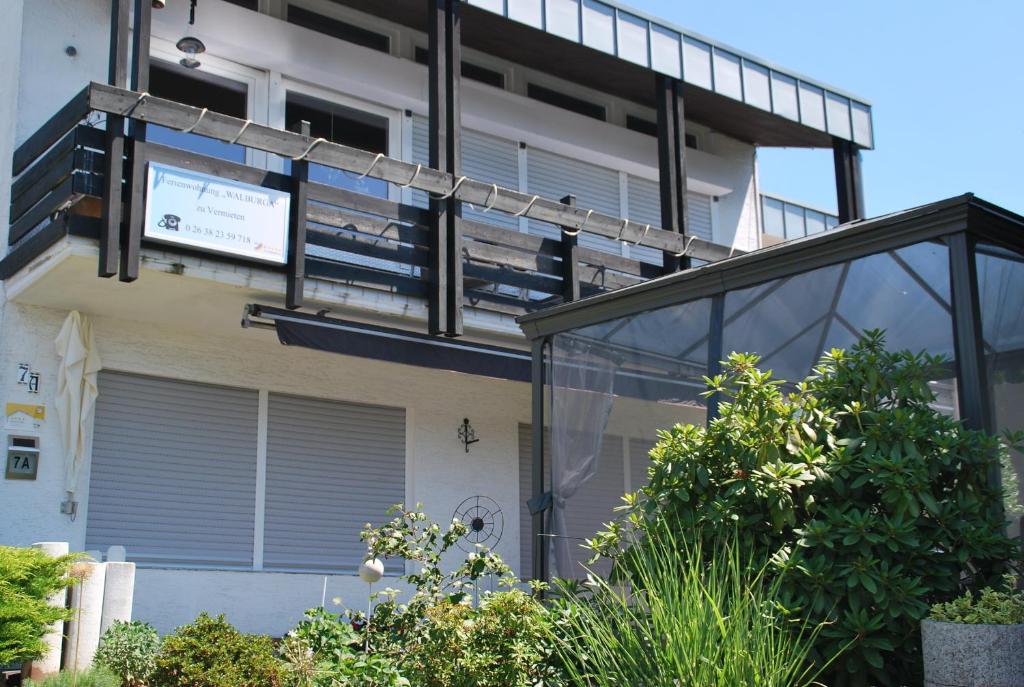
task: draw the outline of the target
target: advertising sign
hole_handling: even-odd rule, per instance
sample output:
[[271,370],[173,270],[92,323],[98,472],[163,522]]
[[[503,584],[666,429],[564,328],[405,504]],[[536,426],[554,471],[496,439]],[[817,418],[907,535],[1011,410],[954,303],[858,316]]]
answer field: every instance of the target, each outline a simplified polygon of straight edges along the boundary
[[286,192],[235,181],[152,162],[148,164],[145,226],[144,233],[145,238],[217,253],[277,264],[286,264],[290,195]]

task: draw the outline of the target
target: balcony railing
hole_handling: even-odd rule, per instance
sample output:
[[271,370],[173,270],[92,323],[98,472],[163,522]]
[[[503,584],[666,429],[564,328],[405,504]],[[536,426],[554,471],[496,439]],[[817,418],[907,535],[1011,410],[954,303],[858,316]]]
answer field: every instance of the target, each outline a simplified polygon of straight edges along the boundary
[[839,220],[837,215],[818,209],[766,194],[761,194],[762,229],[764,233],[790,240],[830,230],[838,226]]
[[[102,245],[120,247],[122,255],[136,255],[146,239],[130,229],[133,203],[142,203],[141,180],[131,177],[141,161],[163,163],[228,179],[291,192],[293,203],[302,203],[303,231],[291,230],[301,261],[293,260],[287,268],[259,266],[288,272],[289,282],[297,279],[300,306],[303,277],[322,279],[428,299],[443,288],[465,307],[517,315],[565,300],[635,284],[661,274],[658,266],[578,246],[577,235],[584,231],[710,262],[728,256],[727,247],[464,177],[457,178],[429,168],[106,85],[91,84],[16,151],[13,163],[10,251],[0,264],[0,278],[8,278],[67,233],[99,238]],[[307,181],[304,196],[296,196],[295,177],[125,137],[123,163],[111,165],[106,152],[120,132],[109,132],[80,123],[91,112],[105,113],[114,123],[124,118],[178,129],[294,159],[302,159],[459,200],[497,212],[530,217],[563,227],[561,240],[531,235],[463,218],[456,254],[461,256],[461,279],[454,285],[436,275],[438,236],[430,228],[430,210]],[[124,201],[125,227],[110,221],[109,199],[120,193]],[[110,169],[125,171],[121,186],[107,182]]]

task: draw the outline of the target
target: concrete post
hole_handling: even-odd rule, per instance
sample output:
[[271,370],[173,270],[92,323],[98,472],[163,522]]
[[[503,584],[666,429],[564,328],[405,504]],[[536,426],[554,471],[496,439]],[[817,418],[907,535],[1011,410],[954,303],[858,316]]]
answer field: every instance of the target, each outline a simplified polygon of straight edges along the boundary
[[98,645],[102,616],[106,570],[106,564],[95,562],[82,562],[75,565],[72,574],[82,580],[73,588],[72,599],[72,609],[75,616],[69,624],[68,634],[67,653],[63,667],[68,670],[83,670],[90,666]]
[[111,562],[106,563],[105,583],[99,637],[103,635],[115,620],[127,622],[131,620],[134,588],[135,570],[135,563],[129,562]]
[[[61,647],[64,628],[64,621],[59,621],[51,626],[51,631],[45,636],[43,640],[47,648],[46,653],[40,658],[32,661],[28,677],[37,680],[60,671],[61,663]],[[70,545],[66,542],[40,542],[32,544],[33,548],[39,549],[51,557],[58,557],[68,554]],[[59,592],[50,598],[50,605],[58,607],[65,607],[66,592]]]

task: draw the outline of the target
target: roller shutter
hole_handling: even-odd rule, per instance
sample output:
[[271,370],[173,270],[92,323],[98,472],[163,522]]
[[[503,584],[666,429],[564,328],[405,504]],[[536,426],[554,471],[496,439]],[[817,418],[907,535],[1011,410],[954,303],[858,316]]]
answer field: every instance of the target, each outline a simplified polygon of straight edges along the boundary
[[649,480],[648,469],[651,464],[649,453],[655,442],[650,440],[633,438],[629,440],[630,462],[630,474],[631,478],[630,487],[630,491],[637,491],[642,487],[646,486]]
[[[267,478],[264,542],[264,569],[355,572],[365,555],[366,548],[358,536],[366,521],[383,522],[388,507],[405,501],[405,411],[401,409],[270,394],[268,407]],[[401,573],[401,561],[386,561],[388,572]]]
[[[494,184],[505,188],[518,189],[518,150],[515,142],[464,129],[462,133],[462,173],[472,179]],[[428,121],[425,117],[414,116],[412,120],[412,162],[425,165],[429,164],[429,138]],[[463,211],[464,218],[516,230],[518,229],[518,218],[499,211],[486,212],[464,204]],[[413,190],[412,204],[425,209],[428,205],[427,193]]]
[[[616,217],[621,216],[618,172],[613,170],[537,149],[531,148],[527,152],[527,170],[528,192],[548,199],[559,200],[569,194],[576,195],[578,206]],[[618,241],[594,235],[585,231],[579,235],[579,245],[614,254],[622,254]],[[559,229],[553,225],[530,219],[529,226],[530,233],[559,239]]]
[[86,548],[103,550],[112,545],[125,545],[130,561],[152,564],[248,567],[252,565],[254,530],[258,397],[257,392],[104,371],[99,379],[86,531]]
[[[657,182],[633,176],[628,177],[628,196],[629,220],[661,227],[660,193]],[[712,197],[704,194],[688,191],[687,195],[688,207],[688,225],[687,230],[690,234],[709,241],[713,241],[712,218]],[[631,257],[654,264],[662,264],[662,252],[648,247],[637,246],[629,248]]]

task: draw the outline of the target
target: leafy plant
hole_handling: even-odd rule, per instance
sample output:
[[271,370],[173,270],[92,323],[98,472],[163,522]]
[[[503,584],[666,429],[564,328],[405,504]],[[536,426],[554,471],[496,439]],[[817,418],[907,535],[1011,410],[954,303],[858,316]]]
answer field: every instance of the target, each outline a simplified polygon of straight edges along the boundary
[[[514,589],[518,581],[496,553],[482,547],[464,556],[460,564],[447,572],[442,566],[468,528],[460,521],[454,521],[444,530],[418,510],[397,506],[391,510],[392,520],[378,530],[367,526],[363,533],[371,557],[404,559],[413,570],[400,578],[414,590],[405,604],[397,601],[398,590],[386,589],[373,595],[376,607],[370,619],[357,612],[350,617],[358,624],[364,623],[369,653],[390,658],[409,681],[418,687],[514,687],[552,684],[558,673],[546,662],[552,652],[546,628],[548,615],[543,607],[526,593]],[[495,577],[503,591],[479,593],[480,586]]]
[[156,657],[160,647],[160,639],[156,630],[150,624],[140,621],[114,621],[100,639],[98,648],[94,658],[94,664],[105,667],[120,677],[122,687],[142,687],[147,685],[156,667]]
[[[783,574],[779,601],[815,624],[829,622],[818,636],[816,654],[820,660],[844,650],[829,681],[836,686],[918,682],[919,660],[918,626],[931,604],[947,600],[959,593],[961,584],[978,587],[998,574],[1006,561],[1020,557],[1020,546],[1005,536],[1000,490],[988,481],[1005,449],[999,438],[971,429],[934,409],[929,380],[949,376],[946,360],[922,353],[887,352],[883,333],[874,330],[848,351],[834,350],[824,356],[812,376],[785,391],[783,383],[757,368],[758,356],[733,353],[724,364],[724,373],[708,380],[709,392],[720,396],[719,416],[707,427],[677,426],[661,434],[651,456],[650,484],[627,500],[628,522],[613,524],[591,542],[597,552],[616,557],[629,542],[630,528],[646,529],[654,519],[672,522],[681,538],[702,538],[706,553],[712,539],[737,527],[743,549],[773,553],[777,574]],[[1009,444],[1019,443],[1023,435],[1008,435]]]
[[763,687],[803,687],[812,684],[817,672],[809,655],[821,628],[788,620],[773,603],[781,581],[766,574],[765,568],[743,554],[732,538],[685,540],[668,528],[651,528],[627,553],[632,591],[594,576],[589,577],[590,594],[581,598],[567,591],[559,611],[561,619],[552,637],[572,684],[608,687],[639,685],[646,687],[677,687],[681,685],[759,685]]
[[43,639],[53,623],[71,618],[71,611],[62,606],[51,606],[50,599],[65,590],[77,580],[68,574],[80,555],[52,557],[37,549],[0,546],[0,665],[39,658],[44,655],[46,648]]
[[976,599],[970,590],[950,602],[936,604],[932,606],[929,618],[936,621],[952,623],[1009,625],[1016,624],[1024,624],[1024,591],[1016,590],[1016,576],[1006,575],[1001,589],[984,588]]
[[63,671],[38,681],[29,679],[25,681],[24,687],[120,687],[121,681],[117,675],[106,668],[101,666],[94,666],[88,669],[75,673],[71,671]]
[[364,652],[360,638],[348,621],[319,607],[307,611],[304,618],[282,643],[281,655],[285,662],[285,686],[292,687],[399,687],[410,684],[399,672],[394,662],[385,655]]
[[157,658],[152,683],[155,687],[277,687],[280,682],[280,668],[270,638],[262,635],[244,635],[228,623],[222,614],[214,618],[203,612],[193,623],[178,628],[173,634],[166,637]]

